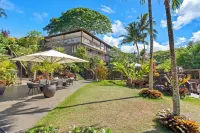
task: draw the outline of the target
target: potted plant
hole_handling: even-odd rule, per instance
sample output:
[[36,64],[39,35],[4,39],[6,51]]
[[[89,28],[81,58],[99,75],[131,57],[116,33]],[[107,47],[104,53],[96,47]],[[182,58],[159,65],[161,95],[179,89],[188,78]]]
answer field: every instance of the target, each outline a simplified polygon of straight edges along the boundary
[[0,80],[0,95],[3,95],[5,91],[6,87],[6,81],[2,80]]
[[[50,72],[51,74],[53,73],[56,68],[60,67],[60,64],[58,63],[51,63],[45,60],[44,62],[43,62],[38,65],[34,66],[32,70],[34,71],[38,70],[42,72],[43,73],[43,77],[48,80],[51,79],[52,79],[52,74],[51,77],[49,76]],[[56,92],[56,84],[47,83],[47,84],[43,86],[42,91],[44,95],[44,97],[49,98],[54,96]]]

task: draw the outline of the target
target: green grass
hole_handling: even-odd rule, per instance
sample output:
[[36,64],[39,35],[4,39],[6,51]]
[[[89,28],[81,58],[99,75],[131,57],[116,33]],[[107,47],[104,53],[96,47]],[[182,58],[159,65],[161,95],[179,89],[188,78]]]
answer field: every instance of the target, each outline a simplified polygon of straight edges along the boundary
[[[161,126],[156,124],[153,120],[157,111],[160,109],[166,109],[172,107],[172,102],[171,97],[165,96],[160,100],[146,99],[138,96],[140,89],[131,89],[124,86],[124,82],[120,81],[103,81],[101,82],[94,82],[87,85],[81,88],[73,94],[67,98],[64,102],[60,103],[56,108],[51,111],[43,118],[37,123],[36,127],[40,126],[44,126],[53,125],[59,128],[59,132],[66,132],[74,125],[83,127],[88,126],[94,126],[97,128],[111,128],[112,133],[122,133],[120,132],[129,133],[143,132],[148,133],[168,133],[169,131]],[[191,98],[187,98],[181,101],[181,113],[187,115],[192,119],[200,123],[200,100]]]

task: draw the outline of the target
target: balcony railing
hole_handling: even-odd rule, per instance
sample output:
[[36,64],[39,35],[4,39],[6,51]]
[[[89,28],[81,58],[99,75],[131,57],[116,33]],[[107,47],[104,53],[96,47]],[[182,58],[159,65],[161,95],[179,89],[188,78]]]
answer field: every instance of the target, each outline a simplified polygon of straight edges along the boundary
[[65,39],[64,40],[64,44],[66,45],[67,44],[71,44],[81,42],[81,37],[76,37],[78,38]]
[[106,52],[106,50],[103,46],[99,46],[101,45],[94,42],[91,41],[91,40],[84,38],[83,39],[83,43],[89,46],[99,50],[102,51]]

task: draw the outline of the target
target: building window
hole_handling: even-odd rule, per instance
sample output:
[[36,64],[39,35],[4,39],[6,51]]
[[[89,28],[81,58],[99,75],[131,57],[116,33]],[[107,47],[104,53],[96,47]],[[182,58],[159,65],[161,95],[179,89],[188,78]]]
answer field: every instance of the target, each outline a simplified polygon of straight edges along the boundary
[[73,45],[72,50],[73,53],[77,51],[77,46],[74,46]]

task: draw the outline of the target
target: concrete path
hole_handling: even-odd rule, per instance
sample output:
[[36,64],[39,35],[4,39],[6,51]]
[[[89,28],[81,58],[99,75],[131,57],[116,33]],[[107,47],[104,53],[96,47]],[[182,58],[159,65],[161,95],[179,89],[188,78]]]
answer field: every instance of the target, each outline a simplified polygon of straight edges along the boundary
[[11,87],[6,89],[6,91],[3,96],[0,96],[0,128],[1,128],[8,133],[22,133],[33,126],[45,115],[67,97],[73,93],[81,87],[89,83],[89,81],[86,81],[83,80],[79,81],[75,81],[74,84],[67,87],[58,89],[54,97],[50,98],[44,98],[43,94],[41,93],[36,92],[32,95],[28,95],[28,89],[26,85],[21,85],[17,87]]

